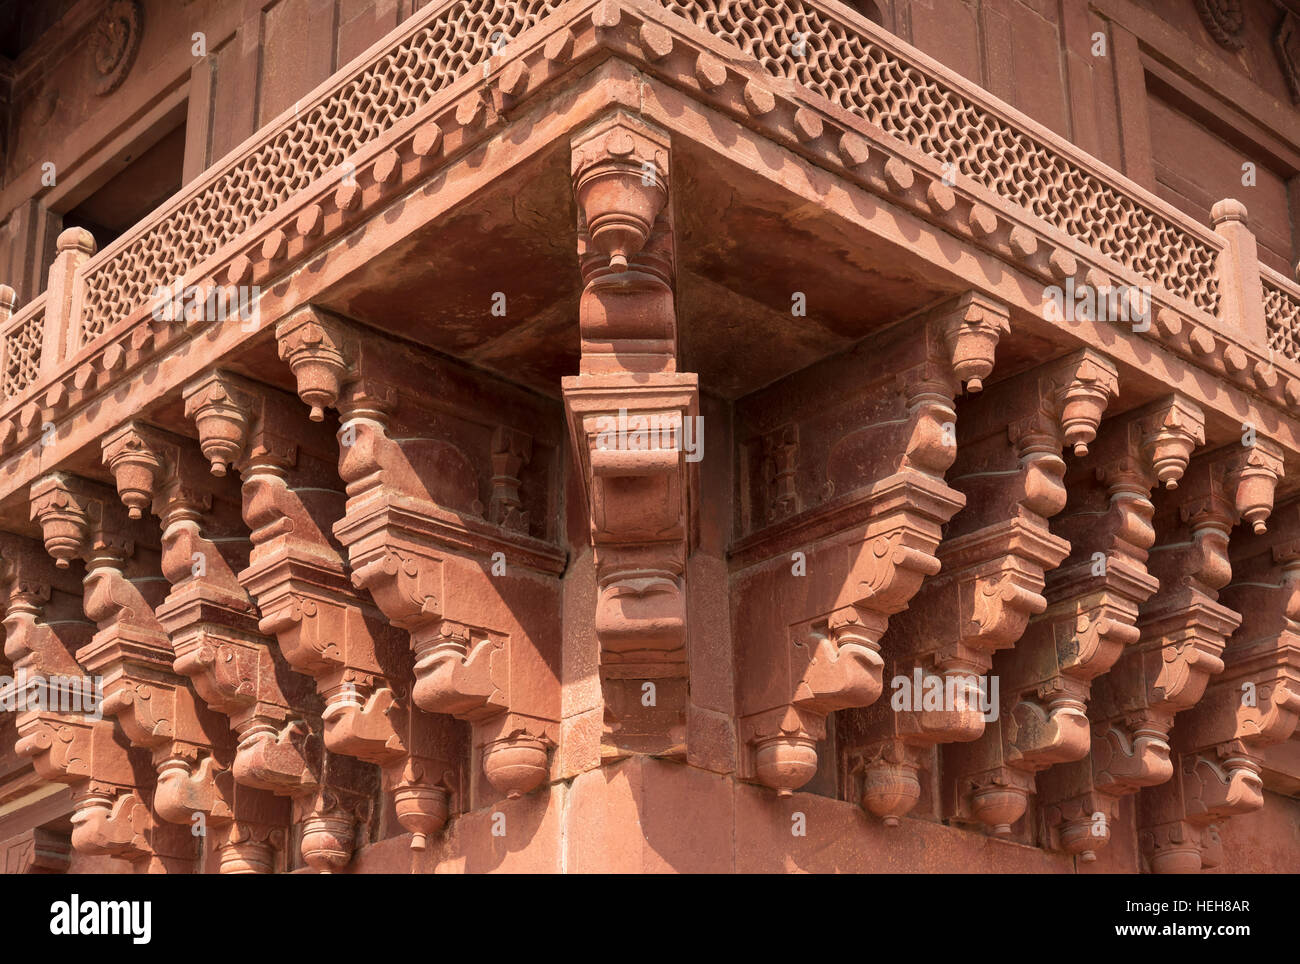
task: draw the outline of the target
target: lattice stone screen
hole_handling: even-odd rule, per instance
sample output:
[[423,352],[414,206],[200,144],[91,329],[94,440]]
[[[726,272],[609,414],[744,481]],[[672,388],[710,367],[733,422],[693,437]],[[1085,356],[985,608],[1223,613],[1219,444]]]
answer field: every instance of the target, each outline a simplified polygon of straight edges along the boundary
[[[948,163],[1001,197],[1026,208],[1052,225],[1213,314],[1217,311],[1216,252],[1194,236],[975,104],[915,66],[905,62],[804,0],[785,0],[778,4],[754,0],[664,0],[664,6],[755,57],[771,75],[799,82],[942,163]],[[801,39],[805,54],[801,59],[791,53]]]
[[1264,313],[1267,321],[1268,343],[1269,347],[1289,358],[1300,361],[1300,300],[1285,290],[1278,284],[1265,277],[1263,284]]
[[[1215,253],[1209,246],[968,100],[804,0],[775,4],[750,0],[663,0],[665,7],[755,57],[770,74],[800,82],[938,160],[949,163],[988,188],[1212,313],[1216,310]],[[496,37],[514,38],[560,5],[560,0],[465,0],[449,5],[398,47],[370,65],[194,195],[185,197],[147,230],[93,268],[87,278],[80,342],[85,344],[250,227],[273,208],[327,172],[487,58]],[[793,52],[800,37],[807,47],[803,58]]]
[[561,4],[561,0],[462,0],[451,5],[398,46],[364,69],[265,143],[253,150],[196,194],[183,198],[150,228],[93,268],[87,279],[80,338],[83,345],[150,300],[158,288],[168,286],[251,227],[256,221],[430,100],[437,93],[486,60],[497,36],[514,38]]
[[0,398],[7,400],[19,394],[38,378],[45,317],[42,307],[4,335],[2,351],[3,369],[0,373]]

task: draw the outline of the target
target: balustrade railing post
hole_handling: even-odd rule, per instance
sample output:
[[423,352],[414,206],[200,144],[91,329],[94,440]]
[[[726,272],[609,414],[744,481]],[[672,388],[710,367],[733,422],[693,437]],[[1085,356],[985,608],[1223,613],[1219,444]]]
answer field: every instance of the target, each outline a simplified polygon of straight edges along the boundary
[[1218,256],[1217,271],[1219,298],[1219,318],[1260,347],[1267,346],[1267,330],[1263,304],[1262,286],[1255,235],[1249,230],[1246,206],[1235,199],[1222,199],[1214,205],[1211,212],[1213,230],[1226,241]]
[[[0,331],[2,331],[12,316],[16,305],[16,291],[8,285],[0,284]],[[0,338],[0,402],[7,397],[8,389],[8,361],[7,356],[9,339],[7,335]]]
[[40,373],[43,378],[56,371],[59,365],[75,351],[80,326],[79,319],[73,317],[74,298],[77,270],[95,253],[96,247],[93,236],[83,228],[69,228],[59,234],[56,244],[57,252],[49,274],[40,366]]

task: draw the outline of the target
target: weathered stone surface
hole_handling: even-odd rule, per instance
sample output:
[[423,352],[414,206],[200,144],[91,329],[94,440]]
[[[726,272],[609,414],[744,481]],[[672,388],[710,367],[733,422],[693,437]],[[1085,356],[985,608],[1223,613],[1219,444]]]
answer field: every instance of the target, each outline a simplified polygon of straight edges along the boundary
[[322,18],[309,0],[254,5],[85,0],[40,33],[22,11],[0,60],[0,802],[0,870],[7,873],[1271,872],[1300,866],[1294,827],[1300,795],[1300,288],[1293,281],[1300,123],[1277,105],[1300,97],[1300,21],[1229,3],[645,0],[356,1]]

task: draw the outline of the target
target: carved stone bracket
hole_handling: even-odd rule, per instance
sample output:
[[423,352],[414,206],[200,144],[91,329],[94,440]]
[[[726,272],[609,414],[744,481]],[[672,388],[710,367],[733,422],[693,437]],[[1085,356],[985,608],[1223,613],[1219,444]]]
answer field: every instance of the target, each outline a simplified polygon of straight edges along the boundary
[[[578,211],[579,253],[583,285],[579,308],[580,374],[563,378],[565,406],[589,518],[598,584],[595,623],[609,720],[640,679],[674,680],[687,676],[687,620],[684,575],[692,538],[691,514],[703,441],[696,375],[678,373],[672,211],[669,201],[669,141],[666,134],[621,111],[603,119],[573,138],[571,175]],[[670,698],[648,727],[657,732],[663,753],[680,748],[686,708]],[[606,743],[625,742],[617,725],[605,733]],[[686,690],[665,684],[665,696]]]
[[[77,478],[55,474],[37,481],[32,490],[32,515],[45,532],[47,549],[57,550],[56,561],[72,552],[86,561],[83,606],[86,616],[98,625],[92,640],[77,655],[86,672],[104,679],[104,712],[115,718],[131,745],[151,751],[158,776],[152,796],[153,811],[162,819],[189,827],[196,812],[217,823],[230,819],[229,752],[232,745],[226,723],[200,703],[184,678],[173,673],[170,638],[156,616],[155,603],[126,571],[134,543],[129,521],[109,490]],[[110,440],[125,478],[135,479],[141,450],[119,434]],[[128,482],[127,491],[132,500],[138,491]]]
[[[301,720],[260,721],[242,735],[237,773],[301,802],[311,793],[349,791],[347,783],[329,788],[305,775],[328,761],[314,742],[321,739],[325,750],[381,767],[387,789],[403,788],[403,809],[409,821],[419,819],[412,807],[427,803],[431,820],[444,822],[452,787],[412,783],[414,773],[442,773],[455,767],[445,760],[412,769],[416,744],[438,742],[424,731],[439,727],[412,706],[397,631],[363,598],[319,519],[338,511],[338,500],[311,501],[297,489],[293,418],[283,399],[252,383],[219,372],[192,385],[187,392],[187,409],[199,428],[201,445],[216,465],[232,464],[243,480],[244,516],[253,544],[248,567],[237,577],[261,609],[260,633],[277,638],[279,650],[291,668],[312,678],[324,703],[319,737]],[[316,333],[299,331],[301,350],[291,362],[310,399],[325,405],[337,402],[337,394],[323,394],[343,370],[343,363],[318,366],[308,357],[319,344]],[[325,839],[317,834],[303,838],[304,856],[309,846]]]
[[[965,502],[963,496],[944,483],[943,476],[956,457],[954,397],[963,380],[973,392],[991,372],[997,339],[1009,328],[1003,307],[970,293],[935,308],[908,342],[887,340],[875,348],[893,374],[883,392],[888,401],[872,421],[846,434],[830,447],[822,504],[784,518],[739,545],[734,557],[758,564],[741,582],[742,632],[757,663],[778,668],[767,680],[743,679],[741,736],[748,750],[741,772],[787,796],[811,779],[818,767],[817,742],[825,737],[827,716],[834,711],[871,706],[881,694],[888,659],[881,654],[881,640],[894,615],[905,612],[925,580],[939,573],[940,530]],[[907,811],[898,795],[910,793],[919,756],[905,747],[929,745],[942,737],[936,727],[960,727],[979,702],[970,688],[979,661],[955,639],[951,658],[938,669],[969,706],[931,718],[881,719],[877,744],[858,748],[865,780],[882,794],[870,806],[894,820]],[[994,551],[970,566],[970,580],[953,584],[966,613],[960,638],[1003,636],[1013,609],[1026,605],[1024,586],[1033,582]],[[800,581],[805,570],[832,589],[821,592]],[[794,568],[783,554],[792,549],[802,558]],[[1025,548],[1031,543],[1020,532],[1010,539]]]
[[[1300,514],[1294,501],[1281,510],[1274,532],[1254,531],[1236,546],[1233,583],[1224,590],[1224,602],[1242,615],[1242,623],[1222,653],[1224,670],[1210,681],[1201,700],[1178,717],[1171,744],[1176,756],[1176,779],[1142,792],[1139,805],[1139,827],[1157,836],[1161,827],[1184,824],[1183,836],[1192,841],[1230,817],[1263,807],[1262,758],[1266,747],[1290,739],[1300,721],[1300,593]],[[1190,871],[1209,864],[1203,847],[1196,850],[1197,863],[1191,850],[1182,851],[1177,860],[1163,851],[1151,853],[1153,870]],[[1231,493],[1235,467],[1230,465],[1223,474],[1230,482],[1224,488]]]
[[[354,588],[367,590],[392,625],[408,632],[415,661],[414,703],[425,711],[470,721],[490,784],[511,798],[533,790],[549,774],[548,751],[557,738],[557,720],[518,712],[511,697],[512,679],[523,670],[511,661],[516,647],[527,643],[520,630],[488,630],[483,603],[493,596],[490,559],[509,559],[511,564],[556,572],[555,551],[529,536],[529,517],[523,506],[521,473],[533,454],[531,435],[499,425],[490,439],[490,493],[486,509],[475,499],[468,514],[437,469],[409,453],[393,436],[392,425],[403,417],[424,425],[435,419],[387,390],[391,361],[382,350],[343,321],[307,307],[277,325],[280,353],[296,374],[302,400],[339,409],[339,471],[349,497],[344,515],[333,529],[349,555]],[[423,764],[402,777],[405,812],[435,790],[406,787],[412,772],[433,772],[439,767]],[[472,473],[461,452],[436,438],[425,443]],[[430,831],[417,831],[419,841]]]

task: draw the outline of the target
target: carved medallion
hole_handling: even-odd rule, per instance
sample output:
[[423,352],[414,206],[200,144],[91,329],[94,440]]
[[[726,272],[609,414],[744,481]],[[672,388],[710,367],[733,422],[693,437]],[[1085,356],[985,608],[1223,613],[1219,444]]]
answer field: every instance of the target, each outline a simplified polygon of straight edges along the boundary
[[143,13],[139,0],[112,0],[94,27],[90,41],[96,70],[103,78],[96,87],[96,95],[103,96],[109,94],[120,86],[131,67],[138,52],[143,22]]
[[1196,0],[1197,8],[1205,28],[1220,45],[1230,50],[1240,50],[1244,44],[1243,31],[1245,19],[1241,0]]
[[1275,38],[1275,46],[1281,68],[1288,85],[1293,102],[1300,105],[1300,26],[1295,15],[1288,11],[1283,18]]

